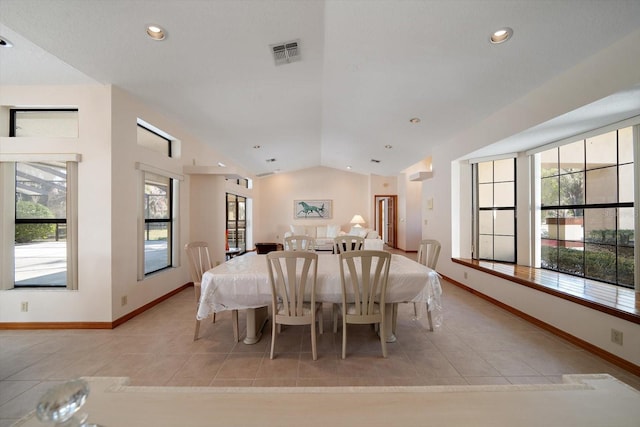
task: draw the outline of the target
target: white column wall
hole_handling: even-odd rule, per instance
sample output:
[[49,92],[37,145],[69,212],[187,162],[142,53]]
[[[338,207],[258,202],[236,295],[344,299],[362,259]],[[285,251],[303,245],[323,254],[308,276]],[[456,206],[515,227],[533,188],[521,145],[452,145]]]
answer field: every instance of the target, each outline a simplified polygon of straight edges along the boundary
[[[0,106],[7,107],[16,105],[25,106],[77,106],[79,110],[79,138],[16,138],[0,137],[0,149],[2,153],[76,153],[82,155],[78,167],[78,290],[54,289],[50,290],[36,289],[13,289],[0,291],[0,322],[107,322],[112,320],[111,299],[111,213],[111,146],[110,87],[97,85],[55,87],[3,86],[0,91]],[[29,312],[20,312],[21,301],[28,302]]]
[[[74,106],[79,108],[79,138],[16,138],[0,137],[0,153],[76,153],[81,155],[78,171],[78,290],[54,289],[12,289],[0,292],[0,322],[112,322],[191,281],[184,258],[184,244],[200,232],[190,228],[190,178],[183,173],[184,166],[195,164],[198,158],[202,164],[216,165],[218,161],[230,162],[211,147],[199,141],[178,124],[116,87],[97,85],[80,86],[3,86],[0,91],[0,106]],[[176,245],[178,266],[149,276],[141,281],[137,281],[138,200],[140,196],[138,181],[140,171],[134,166],[138,162],[184,177],[180,184],[178,241]],[[136,129],[138,117],[177,138],[173,158],[137,146]],[[20,312],[22,301],[29,302],[29,312]],[[219,191],[223,198],[221,209],[224,209],[224,186]],[[127,297],[127,305],[121,305],[123,295]],[[5,110],[1,117],[8,117]]]

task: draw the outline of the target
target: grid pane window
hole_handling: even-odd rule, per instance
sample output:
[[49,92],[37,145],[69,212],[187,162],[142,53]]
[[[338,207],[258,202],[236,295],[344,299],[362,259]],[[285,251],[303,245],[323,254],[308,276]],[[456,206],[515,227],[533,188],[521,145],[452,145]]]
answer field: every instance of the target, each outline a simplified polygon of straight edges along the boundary
[[167,268],[171,266],[172,228],[172,179],[145,171],[144,212],[145,221],[144,240],[144,273],[149,274]]
[[628,287],[633,287],[634,263],[634,221],[633,214],[634,196],[632,128],[629,127],[548,150],[540,154],[541,190],[541,267]]
[[474,179],[477,185],[474,185],[476,205],[474,211],[474,216],[476,249],[473,254],[476,259],[480,259],[507,262],[516,262],[515,215],[515,158],[495,161],[481,162],[474,165]]
[[14,254],[15,264],[14,279],[15,287],[65,287],[67,283],[67,168],[65,162],[19,163],[15,167],[15,237]]

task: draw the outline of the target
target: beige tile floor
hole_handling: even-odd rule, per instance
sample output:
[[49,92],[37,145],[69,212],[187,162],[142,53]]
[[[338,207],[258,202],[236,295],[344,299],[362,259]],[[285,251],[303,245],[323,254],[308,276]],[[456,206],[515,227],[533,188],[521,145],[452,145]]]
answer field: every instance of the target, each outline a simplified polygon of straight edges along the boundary
[[[133,385],[218,386],[255,386],[430,385],[560,383],[562,374],[608,373],[640,390],[640,378],[597,357],[453,285],[443,282],[444,322],[434,333],[427,330],[425,320],[412,320],[413,307],[408,304],[401,304],[397,331],[398,341],[388,345],[389,358],[382,359],[379,341],[370,326],[349,327],[347,359],[341,360],[341,331],[334,335],[330,326],[330,306],[325,307],[325,333],[319,336],[317,361],[312,361],[308,327],[287,327],[278,338],[275,359],[269,360],[270,329],[268,324],[261,342],[252,346],[233,342],[230,313],[219,313],[217,323],[203,322],[199,341],[193,342],[194,312],[193,289],[186,290],[113,330],[68,330],[0,331],[0,427],[8,426],[33,408],[38,398],[52,385],[78,376],[129,376]],[[240,315],[241,329],[245,319]]]

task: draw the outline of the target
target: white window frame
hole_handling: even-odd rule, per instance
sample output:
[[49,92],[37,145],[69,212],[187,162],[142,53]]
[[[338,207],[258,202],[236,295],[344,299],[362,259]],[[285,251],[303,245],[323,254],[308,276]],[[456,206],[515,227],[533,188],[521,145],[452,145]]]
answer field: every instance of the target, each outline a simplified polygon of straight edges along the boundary
[[[609,132],[627,127],[633,127],[633,137],[634,179],[636,183],[640,182],[640,115],[630,118],[566,138],[536,147],[523,153],[531,158],[532,174],[532,183],[533,189],[531,203],[532,208],[530,212],[534,229],[531,243],[533,247],[534,259],[533,266],[539,268],[541,264],[540,232],[540,206],[541,202],[540,193],[540,188],[538,182],[541,178],[536,173],[536,156],[545,151],[575,142],[578,140],[586,139],[604,134]],[[635,232],[636,240],[640,233],[640,185],[635,185],[634,192]],[[635,277],[635,292],[640,294],[640,247],[636,244],[634,252],[635,269],[634,273]]]
[[142,281],[157,274],[167,271],[167,268],[147,274],[145,274],[145,222],[144,207],[145,185],[145,172],[149,172],[158,175],[170,178],[172,183],[172,213],[171,230],[172,234],[171,241],[171,264],[168,268],[175,268],[180,266],[180,204],[180,181],[184,181],[184,176],[149,165],[137,162],[135,166],[138,171],[138,224],[137,247],[138,258],[137,269],[137,280]]
[[[82,157],[78,154],[0,154],[0,221],[2,229],[0,240],[0,289],[6,290],[15,288],[15,254],[14,250],[15,222],[15,164],[22,162],[48,162],[55,161],[66,162],[67,169],[67,279],[66,290],[78,290],[78,164]],[[29,289],[45,289],[45,287],[38,287],[34,286]]]

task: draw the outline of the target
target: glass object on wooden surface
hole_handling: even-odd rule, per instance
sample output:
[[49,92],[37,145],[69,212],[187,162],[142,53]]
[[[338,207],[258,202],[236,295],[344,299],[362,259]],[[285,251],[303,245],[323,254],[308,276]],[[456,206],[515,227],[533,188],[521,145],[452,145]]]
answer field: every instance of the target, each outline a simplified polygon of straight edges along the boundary
[[101,427],[96,424],[90,424],[86,422],[88,415],[84,413],[77,414],[80,409],[85,403],[89,394],[89,385],[84,379],[76,379],[55,386],[49,389],[39,400],[36,407],[36,415],[39,420],[45,423],[52,423],[57,427]]

